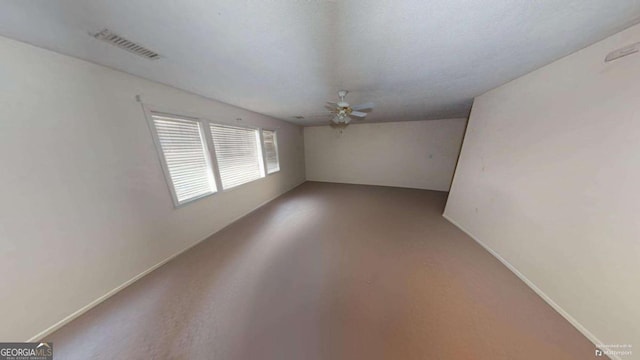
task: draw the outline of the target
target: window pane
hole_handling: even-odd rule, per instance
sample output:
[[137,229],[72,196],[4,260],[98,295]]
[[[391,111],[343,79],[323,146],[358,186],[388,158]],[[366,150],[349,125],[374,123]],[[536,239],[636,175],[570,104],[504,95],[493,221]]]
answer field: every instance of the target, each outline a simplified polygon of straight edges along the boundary
[[263,130],[263,139],[264,143],[265,155],[267,166],[267,173],[272,173],[280,170],[279,165],[278,151],[277,144],[277,139],[276,132],[271,130]]
[[221,182],[224,189],[228,189],[264,177],[264,168],[258,130],[245,128],[210,124],[210,128],[216,153]]
[[167,168],[173,185],[178,204],[216,192],[216,187],[206,146],[203,140],[199,121],[162,116],[152,115],[153,120]]

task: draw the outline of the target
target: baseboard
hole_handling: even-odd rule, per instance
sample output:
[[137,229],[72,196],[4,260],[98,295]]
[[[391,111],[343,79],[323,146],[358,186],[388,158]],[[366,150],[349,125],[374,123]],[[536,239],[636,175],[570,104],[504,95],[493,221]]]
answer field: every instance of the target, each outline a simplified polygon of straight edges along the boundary
[[39,342],[44,338],[85,313],[129,286],[158,268],[212,236],[230,226],[245,217],[251,214],[272,201],[296,188],[306,182],[304,179],[303,181],[293,186],[280,194],[269,199],[261,203],[246,213],[237,217],[221,228],[215,231],[187,247],[173,254],[156,264],[103,295],[41,332],[27,340],[27,342]]
[[[556,303],[544,292],[509,262],[488,246],[447,215],[443,214],[442,216],[451,223],[467,235],[497,259],[512,272],[563,317],[581,333],[594,344],[594,351],[596,344],[604,344],[594,335],[574,318],[566,311]],[[615,360],[622,360],[619,356],[609,357]]]
[[377,183],[352,182],[337,181],[306,179],[310,182],[327,183],[334,184],[357,185],[367,186],[386,187],[395,188],[410,189],[425,190],[430,191],[445,192],[449,192],[449,190],[445,190],[428,188],[415,187],[399,185],[392,185]]

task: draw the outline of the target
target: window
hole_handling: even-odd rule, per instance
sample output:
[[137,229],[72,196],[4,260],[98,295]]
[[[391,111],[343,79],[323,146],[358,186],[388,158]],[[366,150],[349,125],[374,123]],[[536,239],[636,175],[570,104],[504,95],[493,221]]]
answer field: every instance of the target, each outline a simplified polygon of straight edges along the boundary
[[264,148],[266,163],[267,173],[270,174],[276,172],[280,170],[279,163],[277,141],[276,131],[272,130],[262,130],[263,138]]
[[263,159],[259,131],[256,129],[210,124],[210,128],[217,160],[219,173],[223,189],[229,189],[249,182],[265,176]]
[[190,201],[213,193],[217,191],[209,155],[200,122],[194,120],[156,114],[152,114],[151,116],[164,162],[164,168],[167,180],[171,185],[175,205],[180,205]]
[[151,129],[169,188],[173,197],[174,204],[178,206],[214,193],[221,189],[230,189],[264,177],[269,173],[279,171],[279,164],[276,131],[272,130],[211,123],[208,120],[159,112],[145,108],[149,125]]

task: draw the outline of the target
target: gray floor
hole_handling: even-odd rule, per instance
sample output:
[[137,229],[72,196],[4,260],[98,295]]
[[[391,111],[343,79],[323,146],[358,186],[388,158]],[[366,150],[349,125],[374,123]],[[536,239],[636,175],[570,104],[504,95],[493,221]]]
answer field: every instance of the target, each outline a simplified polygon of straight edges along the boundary
[[53,342],[57,359],[258,359],[262,360],[315,359],[585,359],[593,357],[594,346],[505,267],[467,236],[441,217],[447,193],[408,189],[308,182],[230,226],[129,287],[48,337]]

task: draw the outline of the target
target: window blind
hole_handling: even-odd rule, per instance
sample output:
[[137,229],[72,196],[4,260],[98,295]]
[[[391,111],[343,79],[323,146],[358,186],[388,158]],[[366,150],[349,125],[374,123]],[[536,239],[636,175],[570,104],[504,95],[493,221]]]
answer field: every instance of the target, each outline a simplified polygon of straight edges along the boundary
[[264,168],[258,130],[253,129],[220,125],[210,124],[210,129],[214,144],[221,182],[224,189],[227,189],[241,185],[260,178],[264,176]]
[[202,135],[200,122],[193,120],[156,115],[152,115],[154,125],[168,172],[172,183],[177,204],[181,204],[217,191],[208,152]]
[[263,130],[263,139],[266,162],[267,173],[270,174],[280,170],[279,165],[277,142],[276,132],[272,130]]

